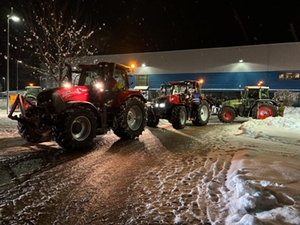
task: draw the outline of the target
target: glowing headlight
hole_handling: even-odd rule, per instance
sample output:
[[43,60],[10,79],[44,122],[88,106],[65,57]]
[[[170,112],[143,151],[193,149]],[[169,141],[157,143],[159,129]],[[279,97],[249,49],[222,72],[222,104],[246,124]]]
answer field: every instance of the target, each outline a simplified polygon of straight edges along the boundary
[[163,108],[167,105],[164,103],[160,103],[159,106],[161,108]]
[[96,84],[95,82],[95,88],[100,90],[102,93],[103,89],[103,84],[101,82],[97,82]]
[[165,108],[166,104],[167,103],[155,103],[154,106],[156,108]]
[[72,86],[71,83],[67,82],[63,82],[62,85],[64,88],[70,88]]

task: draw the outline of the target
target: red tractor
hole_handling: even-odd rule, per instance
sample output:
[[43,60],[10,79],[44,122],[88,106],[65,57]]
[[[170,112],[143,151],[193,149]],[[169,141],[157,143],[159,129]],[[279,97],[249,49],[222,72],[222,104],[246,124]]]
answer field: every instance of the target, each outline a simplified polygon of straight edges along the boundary
[[195,80],[187,80],[185,81],[175,81],[169,82],[169,85],[166,84],[161,86],[161,96],[154,101],[148,108],[148,117],[147,126],[151,127],[155,127],[159,124],[159,119],[166,119],[172,124],[173,128],[178,129],[184,129],[187,120],[191,121],[196,126],[203,126],[207,125],[210,115],[209,105],[205,97],[201,96],[200,88],[200,84]]
[[[121,138],[128,139],[133,139],[142,134],[146,125],[147,114],[145,105],[146,101],[140,91],[135,91],[129,90],[128,75],[131,67],[115,63],[102,62],[95,65],[79,65],[80,71],[70,71],[71,66],[67,66],[67,76],[71,81],[75,73],[80,73],[75,77],[76,86],[69,85],[69,86],[44,90],[37,95],[37,101],[36,105],[31,105],[26,109],[24,106],[24,97],[19,94],[13,105],[8,117],[18,121],[18,130],[21,136],[28,141],[36,143],[49,141],[53,139],[63,148],[73,150],[86,148],[93,145],[93,140],[96,135],[101,135],[106,133],[112,129],[115,134]],[[12,116],[18,105],[22,114],[18,116]]]

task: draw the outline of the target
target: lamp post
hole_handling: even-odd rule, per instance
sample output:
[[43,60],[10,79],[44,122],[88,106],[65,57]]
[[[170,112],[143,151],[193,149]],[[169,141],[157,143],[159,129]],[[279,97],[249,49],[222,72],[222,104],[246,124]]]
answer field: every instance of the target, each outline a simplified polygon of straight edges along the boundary
[[9,52],[9,48],[10,44],[9,39],[9,21],[12,20],[16,22],[17,22],[21,19],[19,17],[12,15],[8,15],[7,18],[7,76],[6,81],[7,91],[6,89],[7,95],[7,115],[9,112],[9,63],[10,59]]
[[23,63],[21,62],[23,61],[17,60],[17,76],[16,85],[17,95],[18,93],[19,88],[18,84],[19,82],[18,83],[19,75],[19,71],[18,67],[19,63]]
[[5,77],[2,77],[3,81],[3,90],[4,92],[5,84]]

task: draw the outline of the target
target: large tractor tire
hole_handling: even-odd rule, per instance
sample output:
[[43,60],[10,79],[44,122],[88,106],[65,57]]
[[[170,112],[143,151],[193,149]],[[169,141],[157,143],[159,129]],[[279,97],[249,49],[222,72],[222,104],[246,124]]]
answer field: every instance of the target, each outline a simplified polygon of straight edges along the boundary
[[79,150],[93,146],[93,140],[96,135],[96,129],[97,123],[96,118],[93,112],[92,112],[87,108],[78,107],[74,108],[68,110],[65,115],[61,117],[57,124],[54,127],[53,131],[56,142],[63,148],[70,150]]
[[192,121],[193,125],[198,126],[203,126],[207,125],[208,122],[210,117],[209,106],[208,102],[204,100],[203,100],[199,106],[198,106],[196,119]]
[[114,133],[118,136],[123,139],[133,139],[137,137],[142,134],[146,125],[147,114],[144,103],[138,98],[134,97],[127,100],[126,100],[120,108],[119,112],[117,114],[117,127],[113,129]]
[[252,115],[251,115],[253,119],[264,119],[268,117],[274,117],[278,116],[278,112],[277,108],[273,105],[269,103],[261,103],[263,104],[256,105],[252,110]]
[[186,108],[183,106],[175,106],[172,111],[171,120],[173,128],[178,129],[182,129],[184,128],[186,124],[187,116]]
[[160,117],[155,115],[155,113],[154,113],[152,108],[150,107],[148,107],[147,114],[147,121],[146,125],[150,127],[157,127],[157,126],[159,122]]
[[223,106],[218,114],[218,117],[221,122],[225,123],[229,123],[233,122],[236,116],[236,113],[234,109],[230,107],[226,107],[226,105],[224,108]]
[[17,126],[19,134],[23,137],[26,141],[34,143],[38,143],[50,141],[53,139],[52,132],[51,128],[46,128],[42,126],[39,126],[42,122],[40,117],[39,117],[35,107],[30,107],[25,110],[25,115],[33,122],[23,122],[19,121]]

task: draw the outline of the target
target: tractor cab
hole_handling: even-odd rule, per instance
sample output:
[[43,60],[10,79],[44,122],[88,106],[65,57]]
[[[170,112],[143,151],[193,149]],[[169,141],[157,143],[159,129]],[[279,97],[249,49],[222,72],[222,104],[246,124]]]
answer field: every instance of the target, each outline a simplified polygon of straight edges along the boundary
[[252,105],[256,100],[261,99],[269,99],[269,87],[265,86],[247,86],[245,87],[244,96],[243,98],[245,106],[248,107]]
[[25,87],[25,92],[24,97],[27,99],[36,99],[38,94],[42,91],[42,87],[40,86],[36,86],[30,85]]

